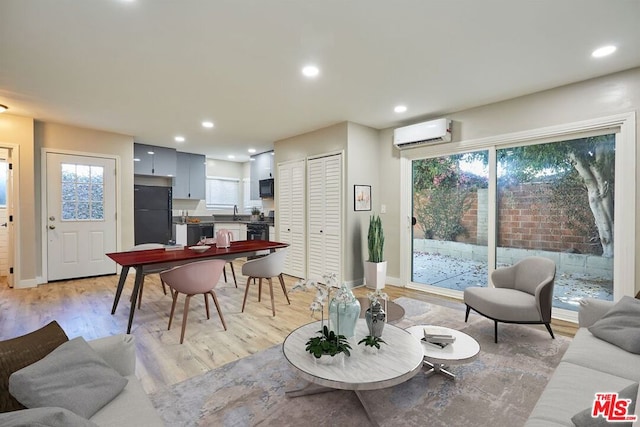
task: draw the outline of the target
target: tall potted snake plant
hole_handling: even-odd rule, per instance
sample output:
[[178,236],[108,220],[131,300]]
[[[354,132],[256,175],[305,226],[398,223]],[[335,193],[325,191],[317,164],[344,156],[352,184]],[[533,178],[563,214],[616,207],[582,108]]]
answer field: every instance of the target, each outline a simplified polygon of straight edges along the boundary
[[364,269],[366,286],[371,289],[384,289],[386,278],[387,263],[384,259],[384,235],[381,220],[378,215],[372,215],[370,218],[368,233],[368,249],[369,259],[364,264]]

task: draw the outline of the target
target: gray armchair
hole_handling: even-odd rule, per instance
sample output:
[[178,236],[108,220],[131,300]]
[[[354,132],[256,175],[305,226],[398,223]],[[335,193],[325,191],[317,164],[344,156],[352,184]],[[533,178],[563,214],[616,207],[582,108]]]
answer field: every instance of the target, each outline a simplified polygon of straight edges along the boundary
[[550,325],[553,291],[556,268],[555,262],[546,258],[533,256],[522,260],[512,266],[498,269],[491,274],[491,278],[495,287],[470,287],[464,290],[464,302],[466,306],[465,322],[467,322],[471,309],[495,322],[495,342],[497,343],[498,322],[528,324],[544,324],[553,339],[555,338]]

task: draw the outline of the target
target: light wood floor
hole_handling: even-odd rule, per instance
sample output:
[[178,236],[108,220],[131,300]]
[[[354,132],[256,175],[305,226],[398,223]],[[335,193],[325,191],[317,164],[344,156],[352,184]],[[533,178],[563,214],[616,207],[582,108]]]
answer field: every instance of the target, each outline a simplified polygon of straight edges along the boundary
[[[309,305],[314,296],[314,292],[289,292],[291,303],[289,307],[277,281],[273,282],[277,317],[272,317],[267,285],[263,287],[262,302],[257,302],[257,286],[251,286],[245,312],[240,313],[246,280],[241,274],[241,261],[235,261],[235,269],[238,274],[238,288],[234,287],[230,273],[228,283],[220,282],[216,290],[228,328],[225,332],[212,303],[211,320],[206,319],[203,297],[192,298],[184,344],[179,344],[184,298],[180,297],[171,331],[167,331],[168,316],[171,305],[170,295],[164,296],[158,275],[146,276],[142,308],[137,310],[132,329],[137,345],[137,373],[147,393],[152,393],[171,385],[280,343],[295,328],[311,321]],[[0,288],[0,340],[18,336],[36,329],[53,320],[58,322],[70,338],[78,336],[90,339],[122,333],[126,330],[129,308],[129,297],[133,284],[133,275],[130,275],[115,315],[110,314],[118,278],[117,275],[52,283],[29,289],[9,289],[6,285]],[[403,296],[425,301],[443,304],[459,309],[464,320],[464,305],[459,301],[443,298],[420,291],[388,286],[384,289],[391,300]],[[575,335],[576,325],[566,322],[552,322],[555,333],[570,336]],[[358,288],[353,292],[358,296],[367,296],[367,288]],[[291,288],[297,279],[286,277],[287,290]]]

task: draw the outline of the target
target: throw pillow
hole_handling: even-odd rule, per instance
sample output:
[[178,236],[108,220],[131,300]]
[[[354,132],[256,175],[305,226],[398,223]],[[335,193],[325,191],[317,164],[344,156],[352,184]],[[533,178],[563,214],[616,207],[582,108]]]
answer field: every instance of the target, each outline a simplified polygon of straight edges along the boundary
[[66,409],[57,407],[45,407],[43,408],[26,409],[0,414],[0,425],[4,427],[98,427],[96,424]]
[[86,342],[81,336],[62,345],[41,360],[12,374],[9,380],[9,389],[12,395],[19,401],[28,408],[53,406],[65,408],[85,418],[89,418],[121,392],[129,381],[106,363]]
[[621,300],[616,303],[601,319],[588,328],[593,335],[601,339],[617,346],[629,352],[636,354],[640,354],[640,301],[628,296],[624,296]]
[[68,338],[57,322],[53,321],[40,329],[25,335],[0,342],[0,413],[22,409],[26,408],[9,393],[9,378],[12,373],[40,360],[60,345],[68,341]]
[[[613,425],[607,421],[604,417],[600,416],[596,417],[597,418],[592,417],[592,407],[589,407],[574,415],[571,419],[576,427],[605,427]],[[639,383],[635,383],[628,386],[618,393],[618,399],[631,399],[631,403],[627,410],[628,415],[634,414],[636,404],[635,400],[638,392]],[[615,422],[616,427],[631,427],[633,423],[619,422]]]

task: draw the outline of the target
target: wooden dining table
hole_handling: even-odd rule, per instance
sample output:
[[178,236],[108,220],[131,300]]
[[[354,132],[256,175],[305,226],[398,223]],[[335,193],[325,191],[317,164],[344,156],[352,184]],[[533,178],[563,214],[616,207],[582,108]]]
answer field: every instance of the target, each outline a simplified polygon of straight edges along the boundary
[[127,332],[130,333],[135,312],[136,303],[140,286],[144,275],[145,269],[149,270],[160,265],[171,267],[208,259],[233,259],[246,256],[250,256],[262,251],[268,251],[272,252],[278,249],[288,247],[286,243],[261,240],[232,241],[230,247],[224,248],[218,248],[213,244],[205,252],[197,252],[186,247],[177,250],[172,248],[168,250],[164,248],[158,249],[109,253],[105,254],[122,267],[111,313],[113,315],[116,310],[130,268],[135,268],[136,274],[132,293]]

